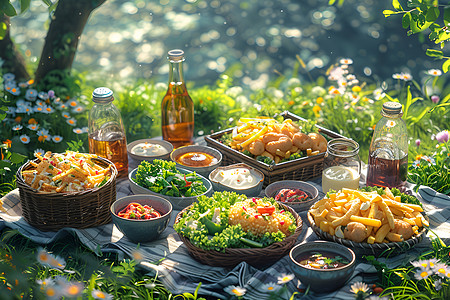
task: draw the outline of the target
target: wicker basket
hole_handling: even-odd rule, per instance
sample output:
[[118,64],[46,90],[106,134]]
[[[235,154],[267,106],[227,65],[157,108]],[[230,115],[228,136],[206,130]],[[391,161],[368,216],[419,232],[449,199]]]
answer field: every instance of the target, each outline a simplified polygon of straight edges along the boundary
[[[224,166],[243,162],[261,171],[265,176],[264,183],[264,187],[274,182],[284,180],[291,180],[306,181],[312,178],[322,175],[323,165],[323,161],[325,153],[321,153],[317,155],[301,158],[273,165],[266,164],[235,150],[219,141],[223,135],[231,132],[234,128],[230,128],[204,137],[208,146],[218,149],[223,155],[222,164]],[[345,138],[344,136],[316,125],[318,128],[320,133],[328,139],[339,138]],[[280,114],[286,119],[291,119],[295,121],[306,121],[306,120],[298,116],[287,111]]]
[[[244,261],[255,267],[259,267],[269,265],[275,262],[288,254],[291,249],[295,244],[302,229],[302,219],[293,209],[280,203],[284,210],[291,212],[295,219],[296,219],[297,225],[296,231],[281,242],[274,243],[264,248],[226,248],[224,253],[214,250],[206,250],[196,247],[188,239],[178,232],[178,235],[187,248],[191,256],[202,263],[213,266],[227,267],[231,268]],[[191,208],[192,205],[179,212],[174,223],[177,223],[185,212]]]
[[16,174],[16,180],[19,191],[23,217],[29,224],[43,231],[56,231],[64,227],[81,228],[87,228],[110,223],[111,221],[110,206],[116,199],[116,182],[117,170],[112,162],[103,158],[94,158],[95,162],[104,167],[112,166],[110,179],[101,187],[80,192],[64,193],[51,193],[39,192],[26,184],[22,176],[22,171],[28,170],[33,168],[29,161],[20,167]]
[[427,231],[425,227],[422,228],[418,235],[411,238],[406,241],[402,242],[378,243],[371,244],[365,243],[360,243],[354,242],[350,240],[339,238],[335,236],[321,230],[315,223],[312,214],[308,211],[308,220],[312,229],[318,237],[322,239],[339,243],[350,248],[354,251],[359,255],[373,255],[377,257],[383,257],[394,256],[406,252],[413,247],[422,240]]

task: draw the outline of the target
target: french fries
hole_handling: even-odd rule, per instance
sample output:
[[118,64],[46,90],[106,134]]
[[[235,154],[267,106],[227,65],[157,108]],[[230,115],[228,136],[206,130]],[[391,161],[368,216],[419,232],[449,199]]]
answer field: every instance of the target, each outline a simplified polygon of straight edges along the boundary
[[[357,190],[343,189],[336,193],[329,194],[328,196],[312,205],[309,211],[314,220],[314,223],[323,231],[341,238],[352,240],[352,235],[357,229],[359,236],[362,232],[366,237],[364,241],[370,244],[376,243],[397,242],[401,242],[406,240],[414,236],[419,234],[420,228],[429,226],[429,223],[422,213],[423,209],[420,205],[404,203],[401,202],[399,197],[393,195],[389,188],[385,189],[386,194],[381,196],[374,192],[366,192]],[[345,227],[353,221],[360,224],[351,224],[352,230]]]
[[96,158],[98,155],[90,154],[85,154],[66,150],[66,154],[59,154],[48,152],[43,156],[35,155],[41,162],[29,162],[35,169],[22,171],[22,176],[25,182],[37,191],[51,193],[84,191],[85,190],[97,187],[108,180],[111,173],[110,166],[104,168],[93,161],[92,158]]

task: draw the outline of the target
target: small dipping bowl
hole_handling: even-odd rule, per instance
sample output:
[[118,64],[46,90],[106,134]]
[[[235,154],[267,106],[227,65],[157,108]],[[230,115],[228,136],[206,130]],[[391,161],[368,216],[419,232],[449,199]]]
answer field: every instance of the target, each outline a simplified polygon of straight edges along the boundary
[[309,198],[308,200],[299,202],[287,202],[277,201],[291,207],[297,212],[305,211],[309,209],[312,204],[317,200],[319,194],[318,189],[309,183],[303,181],[289,180],[283,180],[281,181],[277,181],[270,184],[266,187],[265,192],[266,197],[270,197],[275,198],[279,191],[283,189],[297,189],[301,190],[307,194],[308,194]]
[[[209,173],[220,165],[222,161],[222,154],[217,150],[213,148],[207,146],[197,145],[190,145],[175,149],[170,155],[170,159],[176,163],[177,167],[196,172],[196,173],[208,178]],[[207,155],[213,157],[214,162],[209,165],[205,166],[190,166],[179,163],[177,160],[181,156],[189,153],[203,153]]]
[[[172,212],[172,204],[167,200],[161,197],[147,194],[140,195],[132,195],[123,197],[117,200],[112,204],[110,209],[113,222],[120,231],[130,240],[135,243],[149,242],[158,238],[161,233],[165,230],[169,223]],[[161,215],[160,217],[144,220],[127,219],[118,216],[118,213],[128,206],[129,204],[134,202],[144,205],[148,205],[158,211]]]
[[[327,293],[338,289],[343,286],[351,277],[356,267],[355,260],[355,253],[350,249],[340,244],[326,241],[315,241],[296,245],[292,248],[289,255],[290,257],[290,266],[297,279],[306,286],[310,286],[311,290],[320,293]],[[340,256],[346,259],[349,263],[341,267],[330,269],[314,269],[301,265],[296,259],[311,252],[326,253],[332,253]]]
[[[129,156],[134,160],[134,164],[131,165],[131,167],[136,167],[141,161],[145,160],[151,162],[155,159],[169,160],[170,154],[173,150],[173,145],[167,141],[154,139],[141,139],[132,142],[127,145],[127,151]],[[157,145],[163,147],[166,151],[166,153],[152,155],[139,153],[135,152],[136,147],[141,144],[145,144],[150,145],[150,144]]]
[[[209,175],[209,179],[212,184],[214,190],[219,192],[226,191],[235,192],[238,194],[244,194],[250,197],[257,197],[261,193],[263,185],[264,179],[264,174],[259,170],[248,165],[244,163],[239,163],[237,164],[229,165],[227,166],[219,167],[212,171]],[[253,182],[250,186],[244,188],[234,187],[221,182],[215,179],[217,175],[221,172],[232,170],[238,168],[248,169],[250,171],[250,175],[255,178]]]

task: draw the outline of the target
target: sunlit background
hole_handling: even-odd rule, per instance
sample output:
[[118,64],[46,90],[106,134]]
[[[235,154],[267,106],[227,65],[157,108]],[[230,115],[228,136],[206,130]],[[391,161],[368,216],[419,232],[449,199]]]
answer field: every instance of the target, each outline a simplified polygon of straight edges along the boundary
[[[368,80],[379,81],[389,78],[396,72],[410,72],[416,79],[424,70],[440,66],[425,55],[426,46],[420,43],[417,35],[409,37],[401,26],[400,17],[384,18],[382,11],[391,7],[391,0],[346,0],[341,8],[328,5],[328,0],[211,0],[172,0],[144,1],[108,0],[93,13],[83,33],[74,65],[76,70],[109,76],[111,80],[123,81],[134,78],[142,78],[157,82],[167,80],[166,51],[175,48],[181,48],[186,52],[185,75],[186,80],[198,86],[214,83],[225,71],[240,83],[255,89],[263,86],[270,80],[282,74],[290,75],[297,55],[304,61],[313,78],[325,73],[326,69],[341,58],[351,58],[354,63],[354,73]],[[12,34],[30,61],[37,62],[49,22],[49,14],[41,1],[31,1],[31,10],[20,16],[12,18]],[[308,79],[306,70],[300,70],[301,79]]]

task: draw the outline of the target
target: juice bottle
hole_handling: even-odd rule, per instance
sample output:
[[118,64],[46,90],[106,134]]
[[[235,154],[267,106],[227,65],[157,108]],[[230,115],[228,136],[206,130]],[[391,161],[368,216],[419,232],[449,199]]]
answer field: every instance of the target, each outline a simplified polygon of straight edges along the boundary
[[383,108],[381,113],[382,117],[377,124],[375,129],[373,135],[369,151],[367,180],[366,183],[367,186],[374,186],[404,189],[407,177],[408,157],[408,139],[406,125],[402,117],[402,107],[400,103],[394,102],[387,102],[383,104]]
[[168,52],[169,70],[169,76],[168,89],[161,103],[162,129],[162,133],[163,139],[172,143],[175,148],[193,143],[194,127],[194,105],[192,100],[188,93],[183,77],[182,66],[184,59],[184,51],[176,49]]
[[89,119],[88,123],[89,127],[88,137],[89,141],[89,152],[109,160],[116,166],[118,173],[118,177],[126,177],[128,173],[128,161],[126,136],[120,112],[112,102],[114,100],[113,93],[109,88],[103,87],[95,89],[92,95],[92,99],[95,104],[89,112]]

